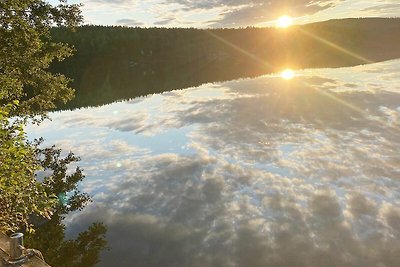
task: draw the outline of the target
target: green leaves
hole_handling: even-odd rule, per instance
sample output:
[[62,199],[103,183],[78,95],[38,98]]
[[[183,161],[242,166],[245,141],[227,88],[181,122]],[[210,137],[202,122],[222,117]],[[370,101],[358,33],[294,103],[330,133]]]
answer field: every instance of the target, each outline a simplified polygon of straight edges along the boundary
[[0,2],[0,104],[16,99],[21,100],[21,106],[11,115],[43,115],[46,110],[53,109],[57,103],[64,103],[73,98],[73,90],[68,86],[69,80],[65,76],[48,72],[49,65],[55,60],[60,61],[72,55],[73,49],[65,44],[52,42],[50,34],[50,28],[55,25],[73,27],[77,26],[82,20],[78,5],[67,5],[64,0],[56,8],[41,0],[7,0]]
[[[49,218],[58,207],[58,201],[55,196],[60,190],[69,191],[76,188],[67,182],[78,181],[83,178],[79,170],[78,178],[68,178],[65,172],[58,173],[58,166],[65,169],[68,163],[78,159],[72,156],[66,161],[58,165],[58,159],[59,153],[54,154],[53,166],[47,166],[40,160],[43,155],[37,144],[28,142],[24,127],[27,119],[39,115],[44,118],[47,111],[54,108],[59,103],[64,103],[73,98],[73,91],[68,85],[70,81],[64,75],[50,73],[48,69],[51,63],[55,60],[61,61],[72,54],[73,49],[64,44],[51,42],[50,29],[53,25],[73,27],[83,21],[78,5],[68,5],[64,0],[57,6],[53,6],[42,0],[1,0],[0,5],[0,231],[13,231],[24,228],[29,232],[33,230],[29,218],[34,215]],[[39,171],[47,168],[53,171],[56,184],[38,182],[35,175]],[[75,192],[80,198],[75,205],[84,204],[88,197]]]
[[44,214],[51,210],[55,205],[54,201],[44,197],[44,187],[37,182],[34,175],[41,167],[36,158],[35,151],[26,141],[26,135],[21,124],[17,122],[12,123],[8,121],[8,116],[11,111],[17,108],[18,101],[14,101],[13,103],[1,108],[0,109],[0,175],[0,231],[13,231],[23,227],[30,229],[31,227],[28,221],[29,214]]

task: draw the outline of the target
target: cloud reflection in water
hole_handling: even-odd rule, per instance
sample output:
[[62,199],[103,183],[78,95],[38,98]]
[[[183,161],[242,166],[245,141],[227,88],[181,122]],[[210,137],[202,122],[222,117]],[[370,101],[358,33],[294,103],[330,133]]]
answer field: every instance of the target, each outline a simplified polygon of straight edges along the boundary
[[[399,71],[400,60],[352,68],[305,71],[290,84],[277,77],[269,76],[204,86],[147,97],[140,101],[113,104],[99,108],[52,114],[53,120],[30,130],[32,136],[45,136],[48,141],[73,150],[82,157],[87,179],[82,185],[83,189],[94,195],[94,202],[83,211],[67,218],[70,235],[76,233],[93,221],[104,221],[108,227],[109,252],[104,253],[101,265],[138,266],[322,266],[397,266],[400,248],[400,99],[399,78],[393,74]],[[59,135],[52,134],[53,129],[59,129]]]

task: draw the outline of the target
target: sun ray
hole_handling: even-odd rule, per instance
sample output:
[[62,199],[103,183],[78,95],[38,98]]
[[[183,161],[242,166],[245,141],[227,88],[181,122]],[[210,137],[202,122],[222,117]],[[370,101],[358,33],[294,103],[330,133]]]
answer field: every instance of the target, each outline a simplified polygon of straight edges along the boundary
[[304,34],[308,36],[333,48],[338,50],[339,51],[352,57],[362,61],[365,63],[372,63],[374,62],[360,55],[349,50],[330,41],[311,33],[300,27],[297,29]]
[[253,54],[230,42],[221,37],[209,30],[206,32],[217,40],[238,51],[245,55],[262,64],[263,65],[267,66],[267,67],[272,69],[274,66],[268,62],[266,61],[261,60],[260,58]]

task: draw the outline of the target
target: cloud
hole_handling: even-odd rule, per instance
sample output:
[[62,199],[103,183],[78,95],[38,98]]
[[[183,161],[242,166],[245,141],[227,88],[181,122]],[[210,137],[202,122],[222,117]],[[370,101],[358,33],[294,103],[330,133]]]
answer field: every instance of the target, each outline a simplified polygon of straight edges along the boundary
[[211,26],[215,27],[219,27],[250,26],[257,24],[274,20],[281,15],[286,14],[293,17],[298,17],[306,15],[310,15],[322,10],[327,9],[334,6],[328,0],[329,4],[323,6],[316,4],[308,3],[308,1],[304,1],[305,3],[296,4],[289,7],[284,6],[280,0],[275,2],[268,2],[268,4],[264,4],[252,5],[234,10],[230,10],[222,14],[222,19],[214,21],[214,22]]
[[126,115],[118,112],[119,113],[103,115],[103,117],[99,117],[93,114],[87,113],[78,113],[72,118],[67,118],[64,120],[65,126],[72,127],[79,127],[85,125],[93,127],[104,127],[115,130],[123,132],[135,131],[136,132],[143,131],[146,125],[146,121],[147,121],[149,117],[146,113],[136,114],[130,114]]
[[136,0],[86,0],[87,2],[92,3],[97,3],[113,5],[117,6],[134,5],[138,3],[140,1]]
[[[138,9],[141,2],[137,0],[81,0],[84,5],[82,9],[85,17],[89,17],[97,21],[102,25],[104,25],[106,20],[108,23],[115,24],[115,20],[120,18],[124,20],[121,16],[127,16],[126,11],[135,11]],[[105,13],[110,17],[104,18],[104,13]],[[114,21],[110,22],[109,18],[113,18]]]
[[[285,178],[270,176],[260,170],[249,173],[253,183],[243,184],[237,180],[247,170],[238,166],[232,167],[226,162],[210,157],[195,156],[183,157],[171,154],[149,157],[127,167],[125,177],[114,177],[112,191],[99,196],[80,214],[75,214],[67,219],[69,235],[74,235],[93,221],[103,221],[108,227],[107,237],[111,251],[103,253],[100,267],[129,262],[138,266],[199,266],[264,266],[268,264],[272,266],[320,266],[328,260],[335,266],[377,264],[382,263],[386,266],[395,266],[397,255],[395,251],[400,248],[400,243],[397,237],[399,214],[398,208],[388,205],[381,205],[379,215],[354,205],[361,205],[354,201],[366,199],[365,195],[359,194],[352,202],[351,216],[359,218],[355,222],[347,221],[342,204],[343,198],[333,190],[325,188],[317,190],[315,186],[290,193],[289,187],[298,188],[292,181],[281,183]],[[370,199],[367,205],[379,207],[380,202]],[[305,201],[299,204],[299,196],[306,195]],[[136,170],[135,175],[129,175],[132,169]],[[389,245],[393,253],[386,250]],[[217,175],[224,172],[224,177]],[[378,237],[385,232],[385,237]]]
[[[353,5],[358,7],[355,11],[351,1],[343,0],[254,0],[250,1],[240,0],[206,0],[202,1],[190,0],[152,0],[148,1],[128,0],[82,0],[86,6],[83,9],[86,17],[91,21],[101,24],[113,25],[114,24],[130,26],[143,26],[136,19],[126,18],[128,9],[130,14],[134,14],[146,21],[146,26],[151,20],[153,25],[167,25],[167,22],[172,22],[169,18],[174,17],[174,26],[221,27],[241,27],[259,25],[264,25],[273,21],[278,17],[285,14],[295,17],[300,17],[311,14],[310,18],[301,18],[298,22],[305,22],[326,19],[337,18],[339,11],[344,16],[384,16],[398,16],[399,4],[395,1],[380,1],[373,3],[366,1],[359,1]],[[109,13],[110,17],[106,18],[101,15],[105,12]],[[312,16],[317,13],[318,15],[314,19]],[[119,20],[130,20],[123,22],[119,22]],[[317,12],[325,11],[322,15]]]
[[295,7],[300,6],[311,6],[315,5],[324,6],[331,4],[338,1],[330,0],[317,1],[311,0],[302,0],[298,1],[288,0],[284,1],[264,0],[254,0],[250,1],[242,0],[207,0],[203,1],[189,0],[168,0],[168,2],[176,3],[188,8],[195,9],[212,9],[218,7],[238,7],[254,5],[254,6],[258,5],[267,6],[273,6],[280,3],[280,5],[288,7],[293,6]]
[[330,8],[342,1],[326,0],[321,1],[307,0],[294,1],[268,0],[255,0],[251,1],[237,0],[196,1],[188,0],[166,0],[167,3],[181,4],[182,10],[187,12],[201,9],[204,10],[223,9],[224,11],[219,11],[219,17],[209,22],[211,27],[247,26],[270,21],[275,19],[282,14],[287,14],[296,17],[315,13],[322,10]]
[[129,26],[143,26],[144,24],[145,23],[132,19],[121,19],[116,21],[116,24],[120,25]]
[[165,19],[158,21],[154,22],[154,25],[166,25],[175,20],[177,18],[165,18]]
[[378,14],[387,13],[393,11],[399,12],[398,11],[400,8],[400,4],[396,3],[392,3],[394,4],[380,4],[363,9],[362,11],[370,11],[380,13]]

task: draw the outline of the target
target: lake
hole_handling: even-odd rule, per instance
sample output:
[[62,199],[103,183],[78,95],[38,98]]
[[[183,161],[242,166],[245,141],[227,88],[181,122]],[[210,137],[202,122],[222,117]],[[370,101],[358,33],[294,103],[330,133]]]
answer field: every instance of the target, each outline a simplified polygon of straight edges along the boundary
[[108,229],[107,236],[109,250],[102,253],[100,266],[399,266],[400,245],[400,59],[348,68],[299,70],[292,79],[283,79],[280,74],[270,74],[258,77],[210,84],[131,99],[102,106],[50,113],[51,121],[45,121],[39,126],[29,126],[27,130],[31,138],[44,137],[47,145],[55,144],[66,151],[72,151],[83,159],[79,164],[84,170],[86,177],[80,185],[81,190],[90,194],[94,200],[84,210],[68,215],[65,220],[68,237],[75,237],[94,222],[104,222]]

